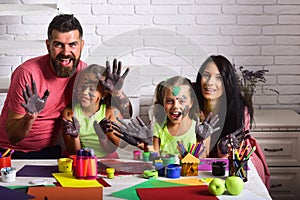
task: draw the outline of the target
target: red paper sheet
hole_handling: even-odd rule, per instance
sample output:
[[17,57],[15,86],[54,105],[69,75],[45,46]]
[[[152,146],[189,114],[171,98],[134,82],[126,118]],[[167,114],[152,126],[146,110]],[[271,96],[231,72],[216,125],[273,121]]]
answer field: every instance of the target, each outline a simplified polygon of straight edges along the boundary
[[102,200],[103,198],[103,188],[101,187],[85,188],[77,188],[57,187],[43,187],[37,186],[39,187],[29,187],[28,190],[27,194],[34,196],[35,196],[34,200],[46,200],[44,199],[51,200],[80,200],[84,199],[89,200]]
[[211,200],[215,200],[219,199],[215,196],[211,195],[208,191],[208,186],[206,185],[202,185],[200,186],[180,186],[176,187],[158,188],[142,188],[136,189],[138,195],[140,199],[141,200],[165,199],[179,200],[186,199],[192,199]]

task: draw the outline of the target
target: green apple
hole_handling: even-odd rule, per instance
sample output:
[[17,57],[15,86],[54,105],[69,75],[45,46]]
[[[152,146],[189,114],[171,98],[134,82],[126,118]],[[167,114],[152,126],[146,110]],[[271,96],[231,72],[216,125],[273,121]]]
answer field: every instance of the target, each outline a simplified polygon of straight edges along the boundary
[[208,191],[212,194],[216,196],[222,195],[225,191],[225,181],[219,178],[214,178],[209,184]]
[[225,186],[227,190],[228,193],[232,195],[239,195],[242,191],[244,187],[244,183],[242,179],[240,177],[236,176],[230,176],[226,178],[225,182]]

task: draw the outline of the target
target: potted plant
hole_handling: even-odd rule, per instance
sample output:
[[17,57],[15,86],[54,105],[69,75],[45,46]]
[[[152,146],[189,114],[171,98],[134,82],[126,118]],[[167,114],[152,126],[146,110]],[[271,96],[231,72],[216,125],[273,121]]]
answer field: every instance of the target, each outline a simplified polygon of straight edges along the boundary
[[[241,92],[245,99],[249,105],[249,106],[253,108],[253,96],[255,92],[257,84],[257,83],[262,82],[260,83],[265,83],[266,81],[265,74],[270,70],[264,70],[251,71],[243,68],[245,67],[241,66],[239,68],[240,74],[237,74],[239,84]],[[276,90],[268,88],[264,88],[267,90],[269,90],[278,94],[280,93]]]

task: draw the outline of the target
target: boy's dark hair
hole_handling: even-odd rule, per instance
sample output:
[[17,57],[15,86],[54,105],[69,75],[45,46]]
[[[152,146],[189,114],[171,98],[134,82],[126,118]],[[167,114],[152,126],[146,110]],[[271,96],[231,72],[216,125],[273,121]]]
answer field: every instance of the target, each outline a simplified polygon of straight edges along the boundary
[[52,38],[52,32],[54,29],[59,31],[60,32],[67,32],[75,30],[78,30],[80,35],[79,35],[81,39],[83,35],[83,30],[81,25],[79,21],[72,15],[74,14],[61,14],[56,16],[55,16],[49,25],[48,30],[48,39],[51,40]]

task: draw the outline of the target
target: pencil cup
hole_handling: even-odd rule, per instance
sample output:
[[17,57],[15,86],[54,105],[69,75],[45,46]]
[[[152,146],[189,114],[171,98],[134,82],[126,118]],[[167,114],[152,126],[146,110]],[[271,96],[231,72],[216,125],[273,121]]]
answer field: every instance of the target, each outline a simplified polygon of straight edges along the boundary
[[73,175],[76,176],[76,159],[77,155],[70,155],[69,158],[72,159],[73,163],[72,161],[72,167]]
[[76,159],[76,178],[79,179],[96,179],[97,177],[97,160],[96,156],[77,156]]
[[6,157],[1,157],[0,160],[0,169],[4,167],[11,167],[11,156],[4,156]]
[[248,179],[247,178],[248,160],[242,159],[244,160],[233,159],[229,158],[229,172],[228,176],[238,176],[245,182],[247,182]]

